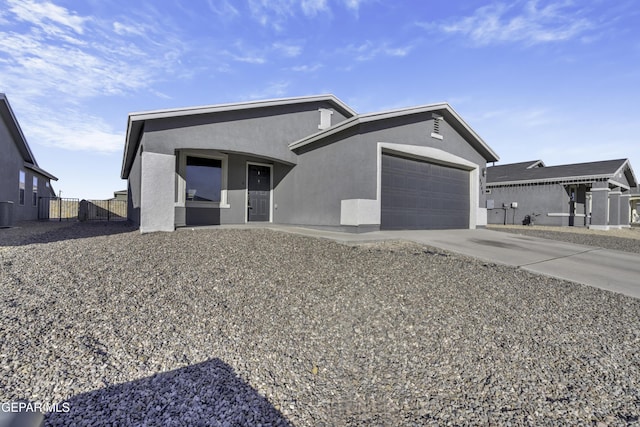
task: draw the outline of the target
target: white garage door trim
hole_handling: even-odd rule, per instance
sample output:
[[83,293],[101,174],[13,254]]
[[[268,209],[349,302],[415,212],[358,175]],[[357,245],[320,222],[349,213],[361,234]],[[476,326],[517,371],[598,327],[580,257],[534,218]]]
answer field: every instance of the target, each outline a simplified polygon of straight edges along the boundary
[[469,181],[470,195],[469,228],[475,229],[478,223],[479,189],[479,174],[480,166],[465,159],[439,149],[434,148],[384,142],[377,142],[377,170],[376,199],[346,199],[341,201],[341,225],[348,225],[355,226],[369,224],[381,225],[381,192],[382,170],[382,153],[397,154],[402,156],[469,171]]

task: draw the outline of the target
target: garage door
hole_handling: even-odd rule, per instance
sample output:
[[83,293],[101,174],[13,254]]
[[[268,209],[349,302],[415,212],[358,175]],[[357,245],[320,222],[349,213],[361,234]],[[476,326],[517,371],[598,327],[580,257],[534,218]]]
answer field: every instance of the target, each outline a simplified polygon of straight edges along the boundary
[[421,161],[383,154],[382,159],[381,194],[381,229],[437,229],[468,228],[469,224],[470,191],[469,186],[469,172],[454,168]]

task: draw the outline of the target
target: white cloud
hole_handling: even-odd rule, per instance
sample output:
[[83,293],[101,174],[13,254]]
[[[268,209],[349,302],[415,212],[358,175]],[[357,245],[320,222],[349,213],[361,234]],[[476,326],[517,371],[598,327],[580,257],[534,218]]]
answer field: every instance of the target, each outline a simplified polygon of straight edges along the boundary
[[102,118],[87,114],[75,108],[45,109],[37,105],[27,104],[20,102],[20,122],[28,140],[33,140],[42,145],[51,146],[74,151],[89,151],[95,153],[113,153],[122,152],[124,141],[122,131],[116,131],[106,124]]
[[299,56],[302,52],[302,46],[294,44],[289,44],[277,42],[272,45],[273,49],[279,52],[283,55],[287,57],[295,57]]
[[239,15],[238,9],[231,4],[228,0],[208,0],[208,4],[210,9],[215,13],[220,16],[227,18],[233,18]]
[[292,67],[291,70],[297,72],[306,72],[308,73],[316,71],[323,67],[323,65],[321,64],[315,64],[313,65],[301,65]]
[[[149,87],[164,74],[169,74],[174,70],[183,50],[181,43],[176,39],[153,32],[154,24],[138,20],[136,25],[123,20],[113,23],[99,22],[91,18],[79,16],[61,7],[46,3],[34,6],[36,11],[31,15],[27,14],[22,5],[11,8],[12,17],[32,25],[14,25],[5,30],[0,29],[0,60],[4,64],[0,76],[0,85],[9,88],[27,88],[30,96],[54,96],[58,94],[72,102],[80,98],[101,95],[121,94],[131,90]],[[54,14],[45,18],[40,15],[50,11]],[[45,25],[49,29],[44,32],[40,31]]]
[[572,3],[568,1],[552,3],[541,7],[538,0],[529,0],[524,2],[504,3],[496,3],[478,8],[473,15],[465,17],[457,21],[444,24],[420,24],[429,30],[435,28],[447,34],[454,34],[463,35],[479,45],[486,45],[497,43],[521,42],[529,45],[567,40],[575,38],[594,28],[594,24],[582,16],[582,11],[572,7]]
[[358,10],[361,2],[361,0],[344,0],[345,5],[349,8],[354,10]]
[[327,4],[327,0],[301,0],[301,6],[304,14],[308,16],[314,16],[321,12],[326,12],[330,9]]
[[79,34],[84,33],[84,24],[91,18],[77,16],[66,9],[49,2],[39,2],[32,0],[8,0],[10,10],[19,20],[31,23],[45,30],[45,32],[58,33],[68,28]]
[[409,54],[414,47],[410,45],[404,46],[390,46],[388,42],[373,42],[369,40],[359,45],[349,45],[343,51],[346,53],[354,56],[357,61],[368,61],[380,56],[386,56],[403,57]]
[[287,18],[294,15],[294,7],[296,4],[295,0],[249,0],[249,9],[252,17],[264,26],[271,26],[278,31],[283,29],[282,25]]
[[[155,93],[153,86],[159,81],[182,72],[181,57],[187,48],[170,29],[170,22],[163,22],[162,17],[147,8],[140,16],[127,15],[107,22],[94,17],[84,16],[49,2],[22,1],[8,0],[9,7],[3,11],[3,24],[0,28],[0,87],[12,94],[12,100],[23,105],[23,111],[34,111],[32,106],[55,103],[56,111],[42,111],[30,118],[20,118],[29,122],[29,134],[33,136],[34,142],[74,150],[90,149],[101,152],[111,152],[122,149],[122,136],[111,130],[98,117],[89,117],[76,107],[87,100],[103,96],[126,95],[145,89]],[[64,114],[54,114],[58,111],[68,111]]]
[[273,82],[264,88],[258,91],[252,93],[244,98],[251,100],[260,99],[277,98],[286,96],[288,87],[290,86],[290,83],[286,81],[280,81],[276,82]]

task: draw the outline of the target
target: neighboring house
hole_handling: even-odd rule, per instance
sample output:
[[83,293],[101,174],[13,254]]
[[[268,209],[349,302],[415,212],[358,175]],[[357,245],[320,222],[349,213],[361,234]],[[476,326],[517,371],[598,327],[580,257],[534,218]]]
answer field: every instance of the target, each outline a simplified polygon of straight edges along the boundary
[[113,200],[120,201],[127,201],[127,190],[125,189],[125,190],[114,191],[114,196]]
[[631,218],[631,222],[634,224],[640,224],[640,185],[636,185],[636,187],[631,190],[630,198]]
[[57,180],[57,178],[39,167],[14,114],[5,94],[0,93],[0,202],[13,202],[12,209],[13,221],[38,219],[38,202],[40,197],[54,197],[55,194],[51,186],[51,180]]
[[128,218],[139,225],[141,232],[169,231],[182,226],[260,222],[309,226],[356,232],[385,229],[473,228],[486,225],[485,176],[487,162],[497,161],[498,156],[460,117],[448,104],[444,103],[360,115],[333,95],[312,96],[135,113],[129,115],[121,177],[128,180]]
[[547,166],[540,160],[488,167],[487,172],[487,207],[489,224],[523,224],[526,215],[534,216],[535,224],[562,226],[586,226],[597,229],[629,227],[631,217],[630,198],[630,190],[638,184],[628,159],[595,162],[554,166]]

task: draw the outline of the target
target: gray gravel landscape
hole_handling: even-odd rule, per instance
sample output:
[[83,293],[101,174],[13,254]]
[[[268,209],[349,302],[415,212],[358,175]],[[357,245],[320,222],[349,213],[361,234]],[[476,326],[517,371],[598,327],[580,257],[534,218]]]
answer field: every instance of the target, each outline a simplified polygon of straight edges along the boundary
[[47,414],[44,425],[294,425],[298,426],[371,425],[638,425],[640,417],[640,300],[629,297],[477,260],[417,244],[393,242],[352,246],[264,229],[217,229],[141,234],[122,223],[44,224],[0,231],[0,403],[25,399],[69,408]]
[[492,225],[488,227],[493,230],[542,238],[609,249],[640,254],[640,227],[635,227],[617,230],[613,230],[603,231],[593,230],[583,227],[562,227],[540,226],[512,226]]

